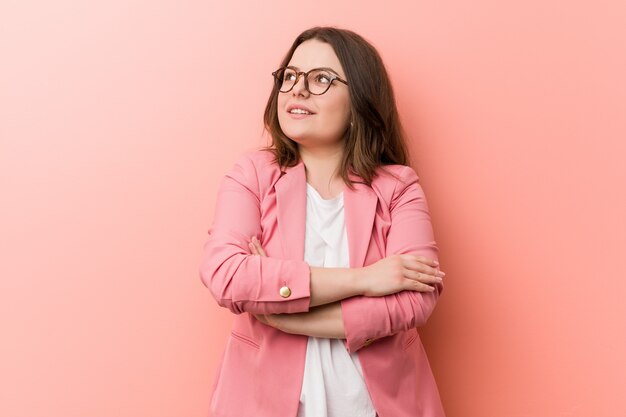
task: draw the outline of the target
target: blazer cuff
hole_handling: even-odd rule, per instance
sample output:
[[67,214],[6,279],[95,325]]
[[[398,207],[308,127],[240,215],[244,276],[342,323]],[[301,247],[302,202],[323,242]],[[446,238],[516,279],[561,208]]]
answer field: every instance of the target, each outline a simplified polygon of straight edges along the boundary
[[391,333],[390,330],[391,324],[387,312],[380,309],[384,307],[384,301],[379,297],[356,296],[341,300],[342,314],[346,339],[344,344],[350,354],[364,347],[368,346],[377,339]]
[[[234,288],[233,296],[241,311],[258,312],[264,314],[297,313],[310,311],[310,266],[302,260],[289,260],[258,256],[259,273],[255,277],[260,280],[257,285],[250,285],[240,278],[236,283],[242,286]],[[262,271],[271,271],[268,276]],[[263,278],[267,278],[267,282],[263,282]]]

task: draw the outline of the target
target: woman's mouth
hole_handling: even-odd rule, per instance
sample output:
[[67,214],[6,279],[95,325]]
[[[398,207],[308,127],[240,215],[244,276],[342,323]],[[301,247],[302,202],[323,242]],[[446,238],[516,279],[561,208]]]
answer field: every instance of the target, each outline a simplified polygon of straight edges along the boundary
[[291,118],[296,119],[302,119],[312,115],[314,114],[299,108],[295,108],[287,112],[290,116]]
[[303,109],[297,108],[295,108],[291,110],[290,109],[289,113],[296,114],[312,114],[308,111]]

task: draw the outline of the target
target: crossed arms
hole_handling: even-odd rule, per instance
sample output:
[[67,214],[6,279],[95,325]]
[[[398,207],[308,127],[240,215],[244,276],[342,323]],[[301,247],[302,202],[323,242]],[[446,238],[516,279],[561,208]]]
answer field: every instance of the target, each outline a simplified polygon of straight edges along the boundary
[[[404,291],[380,297],[369,297],[343,290],[343,296],[316,306],[312,306],[311,288],[316,284],[311,281],[311,268],[304,260],[287,260],[252,254],[248,245],[250,237],[260,234],[260,203],[257,172],[252,160],[244,154],[223,179],[218,192],[214,221],[203,249],[204,253],[200,271],[201,280],[211,291],[218,304],[237,314],[245,312],[256,315],[289,315],[291,327],[285,327],[286,331],[320,337],[346,338],[346,347],[351,353],[367,345],[369,341],[425,324],[433,310],[443,289],[443,284],[436,284],[433,292]],[[390,203],[391,223],[387,236],[386,254],[415,253],[437,261],[438,249],[435,242],[426,199],[416,173],[411,167],[404,167]],[[280,289],[287,285],[292,292],[288,298],[281,297]]]

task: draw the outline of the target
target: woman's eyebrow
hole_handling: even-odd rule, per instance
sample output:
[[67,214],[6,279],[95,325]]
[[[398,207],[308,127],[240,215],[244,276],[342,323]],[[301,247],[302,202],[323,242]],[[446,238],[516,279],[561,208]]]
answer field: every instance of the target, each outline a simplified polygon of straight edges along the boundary
[[[329,67],[319,67],[313,69],[321,69],[329,71],[339,76],[340,74],[336,71],[333,69]],[[300,71],[302,70],[298,67],[293,65],[289,65],[288,67],[292,68],[298,71]]]

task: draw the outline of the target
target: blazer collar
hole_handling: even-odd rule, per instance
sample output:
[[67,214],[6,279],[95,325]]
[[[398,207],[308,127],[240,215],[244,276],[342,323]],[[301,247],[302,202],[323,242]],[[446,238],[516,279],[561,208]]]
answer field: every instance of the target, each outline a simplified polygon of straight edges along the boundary
[[[282,176],[275,184],[277,207],[277,222],[283,250],[284,259],[303,260],[306,224],[306,175],[304,162],[300,160],[298,164],[292,167],[288,167],[282,172]],[[363,183],[354,183],[354,191],[345,185],[344,190],[344,210],[345,224],[348,241],[350,267],[363,267],[372,232],[378,198],[372,188]],[[359,176],[349,173],[350,179],[354,181],[363,181]]]

